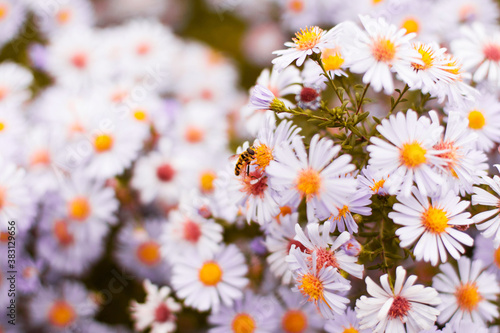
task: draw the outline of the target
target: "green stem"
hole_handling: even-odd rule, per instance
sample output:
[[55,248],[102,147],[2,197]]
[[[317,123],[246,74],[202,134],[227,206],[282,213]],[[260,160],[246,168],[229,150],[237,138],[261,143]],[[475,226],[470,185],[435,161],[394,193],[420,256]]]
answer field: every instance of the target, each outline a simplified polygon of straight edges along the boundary
[[405,86],[402,92],[400,92],[400,94],[398,98],[392,106],[388,114],[388,116],[390,116],[394,110],[397,105],[398,105],[401,100],[403,95],[409,90],[409,88],[408,84],[405,84]]
[[334,91],[338,98],[341,104],[343,103],[343,100],[338,91],[337,88],[332,79],[325,69],[321,59],[318,59],[317,62],[319,64],[323,71],[323,75],[327,78],[330,85]]
[[344,76],[340,76],[340,80],[342,87],[346,92],[349,98],[351,105],[356,105],[356,101],[353,98],[351,94],[350,89],[348,89],[344,83],[345,78]]
[[364,98],[368,89],[370,85],[370,83],[368,83],[365,87],[363,91],[362,95],[360,99],[359,104],[357,104],[357,109],[356,114],[358,114],[362,107]]

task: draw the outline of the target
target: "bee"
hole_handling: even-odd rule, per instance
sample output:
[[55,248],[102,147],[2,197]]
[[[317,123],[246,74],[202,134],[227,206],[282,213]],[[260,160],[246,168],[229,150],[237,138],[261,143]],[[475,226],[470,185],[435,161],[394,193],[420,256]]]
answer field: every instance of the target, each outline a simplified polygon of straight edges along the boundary
[[240,175],[242,169],[246,166],[247,168],[246,172],[248,176],[249,174],[250,170],[250,165],[251,161],[255,159],[256,155],[255,151],[255,147],[252,146],[247,148],[244,152],[240,154],[235,168],[235,175],[238,176]]

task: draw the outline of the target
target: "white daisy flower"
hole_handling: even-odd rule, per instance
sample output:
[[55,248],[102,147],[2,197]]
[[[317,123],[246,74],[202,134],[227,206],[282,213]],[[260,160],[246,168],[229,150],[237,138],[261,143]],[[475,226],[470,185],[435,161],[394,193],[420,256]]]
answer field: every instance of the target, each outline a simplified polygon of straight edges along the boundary
[[199,102],[192,102],[187,104],[176,118],[174,127],[171,131],[171,136],[179,139],[179,145],[183,146],[187,154],[199,154],[204,156],[208,155],[212,152],[223,151],[227,145],[228,138],[227,135],[227,123],[223,120],[224,115],[220,112],[220,108],[215,103]]
[[183,155],[177,154],[179,150],[175,149],[174,143],[171,139],[165,138],[161,138],[158,144],[158,151],[154,151],[138,159],[135,165],[134,172],[131,182],[131,186],[140,192],[141,203],[148,204],[156,200],[169,205],[175,205],[179,199],[179,191],[190,186],[193,180],[190,176],[190,170],[192,163]]
[[473,246],[473,239],[464,232],[458,230],[453,226],[467,226],[474,223],[469,212],[462,212],[469,206],[469,202],[461,200],[453,191],[431,198],[431,201],[414,187],[411,196],[398,195],[397,199],[401,202],[393,205],[394,212],[390,212],[388,216],[397,224],[402,225],[396,232],[400,239],[400,247],[409,247],[416,242],[413,252],[417,260],[423,260],[437,266],[438,261],[447,262],[447,252],[455,259],[460,259],[460,253],[464,253],[465,249],[462,245]]
[[40,125],[31,127],[25,138],[24,163],[28,169],[27,180],[33,193],[37,198],[51,191],[57,190],[58,184],[58,175],[54,170],[54,163],[59,160],[62,151],[64,151],[65,143],[62,133],[58,131],[52,131],[50,127]]
[[85,168],[85,172],[90,178],[99,179],[105,179],[113,177],[120,174],[127,168],[131,166],[132,162],[136,159],[143,144],[144,137],[144,133],[134,130],[133,124],[130,119],[122,119],[117,114],[102,113],[93,115],[85,135],[92,145],[93,150],[90,158]]
[[[329,235],[330,226],[330,222],[326,222],[321,226],[317,223],[311,223],[306,226],[307,236],[298,224],[295,225],[295,229],[296,235],[294,239],[298,241],[301,245],[307,249],[303,252],[307,254],[305,257],[309,263],[316,266],[318,271],[325,267],[334,267],[335,269],[342,270],[351,275],[361,279],[363,276],[364,266],[357,264],[357,258],[346,254],[344,250],[340,249],[343,244],[349,240],[351,236],[348,232],[344,232],[334,239]],[[292,269],[296,266],[292,265],[294,257],[290,256],[287,261]],[[312,263],[312,258],[316,258],[316,262]]]
[[285,285],[290,284],[293,279],[292,273],[285,260],[289,253],[292,244],[301,249],[301,251],[305,251],[305,246],[298,241],[294,240],[295,234],[295,224],[297,223],[298,213],[293,213],[280,218],[280,223],[269,225],[265,239],[265,244],[269,254],[266,259],[267,262],[271,271],[276,278],[281,279],[281,283]]
[[278,294],[283,304],[283,308],[279,310],[280,327],[283,333],[314,333],[320,332],[324,324],[324,319],[319,314],[313,304],[309,302],[303,302],[303,298],[301,294],[292,292],[290,288],[282,286],[278,290]]
[[389,24],[382,18],[375,19],[368,16],[359,15],[359,17],[366,31],[358,34],[357,40],[354,41],[349,52],[349,69],[354,73],[364,73],[363,80],[365,84],[369,83],[377,93],[383,89],[385,94],[392,94],[394,91],[394,84],[391,72],[399,73],[403,77],[407,77],[407,72],[411,71],[410,63],[422,63],[421,56],[416,50],[411,47],[409,41],[416,36],[412,33],[407,35],[404,29],[398,30],[396,26]]
[[431,123],[427,117],[421,117],[417,119],[417,113],[410,109],[405,115],[401,112],[390,116],[388,120],[384,119],[377,129],[390,143],[374,136],[370,140],[373,144],[366,148],[370,153],[369,165],[375,169],[380,177],[389,176],[384,183],[384,187],[392,194],[401,193],[406,196],[410,195],[412,185],[414,181],[422,194],[426,195],[437,190],[437,186],[443,183],[444,179],[431,167],[444,164],[443,158],[437,156],[440,152],[432,147],[438,143],[442,129],[437,123]]
[[[492,238],[496,247],[500,247],[500,220],[499,216],[500,210],[499,206],[500,198],[500,177],[496,175],[492,178],[485,176],[482,177],[483,181],[493,190],[495,194],[493,194],[479,187],[474,187],[474,194],[472,197],[472,204],[477,205],[478,204],[491,207],[491,209],[481,212],[473,216],[474,221],[478,230],[482,231],[482,235],[487,238]],[[498,165],[496,165],[498,169]]]
[[337,228],[340,232],[344,232],[346,230],[351,234],[358,232],[358,226],[352,214],[358,214],[366,216],[370,216],[372,211],[369,205],[371,205],[371,192],[365,191],[358,189],[355,193],[348,198],[347,203],[343,207],[339,207],[339,213],[336,215],[332,215],[328,220],[331,224],[331,228],[330,232],[334,232]]
[[279,71],[282,70],[296,60],[296,65],[301,66],[304,62],[306,58],[314,53],[320,53],[322,49],[327,46],[331,39],[339,30],[334,28],[327,32],[316,26],[312,26],[301,30],[295,34],[295,38],[292,38],[293,42],[287,42],[283,45],[289,47],[288,49],[275,51],[273,53],[279,56],[272,61],[274,68]]
[[39,327],[42,325],[48,330],[55,333],[65,332],[80,323],[93,317],[98,309],[90,294],[82,284],[68,281],[64,281],[57,287],[51,286],[42,289],[33,297],[29,303],[29,313],[33,324]]
[[[24,1],[12,0],[0,0],[0,46],[2,46],[6,43],[14,38],[19,31],[25,19],[26,15],[26,10],[25,6]],[[17,47],[15,46],[15,51],[17,51]]]
[[222,238],[223,227],[211,219],[206,219],[196,214],[188,213],[174,210],[169,213],[168,218],[169,222],[164,225],[162,236],[162,251],[166,259],[178,256],[178,254],[187,250],[195,250],[199,253],[206,252],[218,252]]
[[103,181],[94,180],[90,180],[78,172],[72,174],[72,178],[61,183],[61,189],[60,193],[63,199],[66,210],[65,215],[70,221],[74,221],[76,227],[79,231],[89,235],[89,237],[95,239],[104,237],[107,233],[109,229],[109,225],[114,225],[117,221],[115,213],[118,208],[119,204],[115,196],[114,190],[110,187],[106,187]]
[[430,43],[426,44],[421,42],[414,42],[410,46],[422,55],[421,63],[411,63],[412,71],[405,72],[400,74],[412,89],[420,89],[424,93],[429,93],[434,94],[437,81],[450,82],[455,78],[456,74],[452,73],[449,69],[447,58],[443,56],[446,52],[446,48],[441,48],[435,43]]
[[0,231],[6,231],[9,225],[8,222],[16,220],[16,231],[23,233],[29,230],[33,222],[33,218],[36,212],[34,203],[30,197],[30,192],[27,186],[25,177],[26,173],[24,169],[18,167],[13,163],[0,157]]
[[0,155],[4,158],[10,161],[20,161],[22,154],[22,142],[28,128],[26,121],[19,109],[10,107],[4,109],[0,109]]
[[162,244],[161,239],[163,227],[166,222],[165,220],[145,220],[140,224],[129,222],[120,230],[117,236],[117,245],[114,254],[121,266],[136,276],[140,278],[148,279],[157,284],[163,284],[169,280],[171,271],[170,264],[162,254]]
[[447,24],[441,26],[441,33],[445,39],[449,41],[455,40],[460,37],[458,33],[460,27],[473,25],[476,23],[484,24],[488,27],[496,27],[499,18],[498,5],[495,1],[489,0],[443,0],[436,4],[436,10],[440,13],[446,10],[447,14],[445,17],[441,16],[441,17]]
[[498,309],[496,303],[498,295],[500,292],[500,287],[494,274],[484,271],[484,267],[481,261],[472,261],[468,257],[463,257],[458,260],[458,276],[456,271],[450,263],[445,263],[440,266],[441,273],[437,274],[433,279],[433,286],[440,294],[442,301],[438,308],[441,312],[438,318],[438,324],[450,323],[452,325],[463,319],[471,321],[476,324],[484,326],[499,316]]
[[172,56],[177,50],[179,44],[169,29],[158,21],[149,19],[135,19],[127,23],[122,27],[121,34],[127,37],[123,43],[122,56],[124,61],[120,69],[138,79],[144,78],[148,75],[148,71],[160,69],[164,71],[172,66],[168,62],[173,61]]
[[49,197],[45,202],[42,210],[43,216],[39,224],[36,246],[37,253],[39,257],[45,260],[52,271],[76,276],[80,276],[88,271],[92,264],[102,256],[104,248],[103,238],[92,238],[87,234],[81,232],[77,223],[64,217],[64,207],[57,198]]
[[218,313],[213,313],[209,316],[208,321],[213,327],[208,330],[209,333],[229,333],[227,332],[238,333],[252,332],[259,333],[271,333],[276,332],[277,324],[276,312],[277,310],[277,300],[272,296],[262,296],[254,294],[251,290],[247,290],[244,295],[243,299],[238,299],[231,306],[224,305]]
[[84,27],[75,27],[56,35],[51,39],[51,43],[47,49],[47,70],[55,77],[57,82],[67,86],[76,88],[87,87],[102,81],[108,79],[111,73],[108,59],[105,56],[102,40],[102,36],[97,31]]
[[192,252],[179,257],[174,263],[173,269],[172,284],[178,297],[184,299],[184,304],[200,311],[212,310],[213,313],[217,313],[220,309],[221,303],[226,306],[231,306],[234,301],[243,297],[242,289],[247,285],[248,279],[244,277],[248,270],[243,254],[239,251],[235,245],[221,246],[220,250],[214,254],[203,253],[199,254]]
[[388,194],[388,190],[384,187],[386,179],[388,178],[388,175],[384,176],[379,176],[377,170],[371,164],[363,168],[357,178],[358,182],[358,187],[359,185],[361,191],[367,191],[372,194],[381,195],[383,196]]
[[294,268],[293,273],[295,281],[295,285],[292,291],[301,293],[306,301],[313,302],[318,310],[324,318],[329,319],[334,318],[335,314],[342,315],[350,300],[338,294],[348,291],[351,287],[349,281],[345,279],[338,273],[337,269],[330,266],[319,269],[316,267],[317,260],[315,251],[312,255],[312,266],[304,257],[301,251],[295,247],[290,250],[290,257]]
[[441,303],[438,293],[434,288],[428,287],[421,285],[414,285],[417,279],[417,275],[411,275],[406,280],[406,271],[402,266],[398,266],[396,270],[396,280],[393,287],[389,283],[388,274],[381,275],[380,280],[382,288],[375,284],[370,277],[366,277],[367,291],[372,297],[361,296],[356,302],[356,310],[357,316],[360,320],[360,329],[373,329],[373,332],[386,332],[390,333],[407,332],[419,332],[420,330],[429,329],[434,325],[436,318],[440,311],[433,307]]
[[481,91],[481,93],[475,101],[467,102],[462,105],[449,105],[443,110],[449,114],[453,111],[458,111],[463,117],[468,119],[468,129],[477,134],[478,138],[474,143],[476,149],[488,152],[496,146],[500,141],[500,103],[496,95],[486,91]]
[[311,140],[309,150],[309,155],[307,155],[304,145],[300,137],[295,137],[290,145],[285,145],[275,148],[275,160],[270,163],[266,170],[270,177],[270,186],[278,191],[284,203],[298,201],[305,197],[307,204],[307,217],[309,222],[315,222],[321,219],[326,219],[332,214],[338,214],[338,207],[343,207],[347,202],[346,198],[355,192],[356,181],[349,177],[339,177],[354,171],[354,165],[350,164],[351,156],[346,154],[333,159],[340,152],[340,146],[334,146],[333,141],[325,138],[321,139],[317,133]]
[[300,83],[302,82],[299,70],[295,67],[287,67],[281,72],[274,70],[264,69],[256,80],[256,84],[263,86],[270,90],[273,94],[279,98],[290,94],[295,95],[300,91]]
[[90,1],[86,0],[69,0],[59,1],[56,5],[52,6],[48,5],[42,1],[30,0],[26,0],[37,17],[40,28],[43,32],[51,35],[75,27],[89,27],[93,25],[94,21],[94,10]]
[[463,67],[460,59],[448,53],[445,53],[440,60],[441,64],[444,64],[444,70],[451,73],[450,80],[445,81],[443,80],[436,81],[435,85],[435,89],[431,92],[431,96],[436,97],[439,103],[443,103],[446,98],[450,104],[455,105],[462,106],[468,102],[474,100],[478,97],[479,93],[477,90],[468,84],[470,77],[470,73],[464,71],[462,67]]
[[133,299],[130,306],[131,316],[134,321],[134,326],[137,331],[142,331],[149,327],[151,333],[165,333],[174,332],[176,328],[176,318],[175,313],[181,310],[181,305],[176,302],[170,295],[170,289],[166,286],[159,288],[146,279],[143,284],[146,294],[146,298],[145,303],[139,303]]
[[497,27],[493,26],[487,28],[482,24],[477,22],[469,26],[464,26],[461,30],[463,37],[452,41],[451,46],[453,53],[462,60],[464,69],[473,73],[473,80],[477,82],[487,80],[495,84],[500,84],[500,31]]
[[[445,132],[440,142],[435,145],[434,149],[444,151],[439,156],[447,160],[445,165],[439,169],[446,178],[445,186],[441,188],[442,193],[446,193],[450,189],[462,195],[472,192],[472,185],[480,183],[480,176],[486,175],[488,167],[487,162],[487,156],[481,151],[474,150],[478,135],[468,129],[468,121],[461,116],[458,112],[453,111],[449,113]],[[430,114],[432,121],[439,123],[438,116],[433,110]]]
[[373,331],[370,329],[360,329],[360,319],[357,318],[356,313],[351,307],[348,307],[343,315],[335,316],[333,320],[327,320],[324,328],[326,332],[331,333],[370,333]]

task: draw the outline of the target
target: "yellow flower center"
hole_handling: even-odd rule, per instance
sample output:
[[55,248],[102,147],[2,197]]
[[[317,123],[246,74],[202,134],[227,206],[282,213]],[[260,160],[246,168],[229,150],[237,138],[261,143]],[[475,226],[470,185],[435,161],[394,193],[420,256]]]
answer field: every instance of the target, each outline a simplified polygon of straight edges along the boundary
[[413,44],[414,48],[417,47],[417,52],[419,52],[422,57],[422,59],[423,65],[415,63],[412,63],[411,66],[416,70],[424,70],[432,67],[433,66],[434,56],[434,52],[430,46],[423,44]]
[[95,137],[94,145],[95,149],[98,153],[102,153],[107,151],[111,149],[113,145],[114,141],[113,137],[107,134],[100,134]]
[[307,328],[308,324],[307,316],[303,312],[299,310],[288,310],[285,314],[282,319],[282,327],[285,332],[290,333],[300,333],[304,332]]
[[255,148],[255,163],[263,172],[273,158],[272,149],[267,146],[268,145],[262,144]]
[[485,118],[482,112],[478,110],[472,110],[468,115],[469,124],[468,127],[474,130],[478,130],[483,128],[485,124]]
[[449,59],[447,60],[450,61],[446,64],[447,68],[443,69],[446,71],[457,76],[457,77],[453,79],[456,81],[460,81],[461,79],[461,67],[458,63],[458,60],[449,55],[448,54]]
[[280,208],[280,212],[277,216],[276,214],[276,219],[279,225],[280,223],[281,225],[281,217],[283,217],[292,213],[292,210],[290,206],[281,206]]
[[500,269],[500,246],[495,250],[494,255],[494,261],[498,268],[499,267]]
[[91,207],[89,202],[87,198],[83,197],[78,197],[71,200],[68,204],[68,216],[75,220],[82,221],[86,219],[90,214],[91,211]]
[[54,303],[50,309],[48,313],[48,319],[51,324],[59,328],[63,328],[69,326],[76,318],[76,314],[74,308],[70,304],[63,300],[59,300]]
[[255,320],[249,315],[245,313],[238,313],[234,318],[232,322],[232,332],[237,333],[252,333],[255,331],[256,325]]
[[324,66],[326,71],[333,70],[331,71],[340,69],[344,62],[345,61],[339,49],[325,49],[322,53],[322,62]]
[[202,283],[207,286],[214,286],[218,284],[222,279],[222,275],[223,273],[218,263],[211,261],[207,262],[205,262],[199,271],[199,278]]
[[350,211],[348,206],[346,205],[344,205],[339,211],[338,215],[336,215],[333,219],[333,220],[338,221],[345,217],[347,213],[351,212]]
[[384,0],[372,0],[373,5],[374,4],[378,4],[382,2]]
[[323,299],[323,292],[324,288],[322,283],[319,278],[311,274],[305,274],[299,281],[300,285],[298,287],[299,291],[305,296],[308,296],[310,300],[318,301],[319,299]]
[[203,172],[200,177],[200,185],[201,191],[205,193],[209,193],[213,191],[214,187],[213,183],[216,178],[216,174],[213,171],[209,170],[204,172]]
[[377,40],[372,44],[372,53],[374,57],[377,61],[390,63],[394,58],[396,53],[396,48],[394,44],[391,40],[382,38],[381,38]]
[[421,214],[421,219],[423,226],[425,226],[426,230],[432,233],[436,234],[440,234],[445,231],[448,226],[448,219],[446,213],[443,209],[430,206],[425,212]]
[[359,331],[353,327],[352,326],[348,326],[350,327],[344,329],[342,332],[343,333],[359,333]]
[[310,169],[305,169],[300,171],[296,182],[297,189],[301,194],[306,196],[306,200],[310,200],[314,196],[318,195],[320,191],[321,185],[321,178],[319,172],[315,170],[308,168]]
[[144,264],[148,266],[153,266],[159,263],[161,259],[160,250],[160,245],[156,241],[150,240],[145,242],[144,242],[138,246],[136,254],[138,259]]
[[406,29],[406,32],[407,34],[412,33],[418,33],[420,29],[418,20],[417,19],[413,17],[408,17],[402,24],[402,28]]
[[5,126],[4,122],[0,122],[0,131],[3,131],[4,130],[6,126]]
[[134,111],[133,115],[135,119],[141,122],[146,121],[148,117],[147,118],[147,113],[146,111],[141,109],[138,109]]
[[56,15],[56,19],[59,24],[65,24],[69,22],[72,16],[72,12],[68,9],[61,9]]
[[478,291],[478,288],[475,283],[468,283],[458,286],[455,293],[456,300],[457,298],[457,303],[462,310],[471,312],[476,309],[480,301],[483,299],[481,295]]
[[373,192],[378,194],[380,190],[381,189],[382,189],[385,183],[385,179],[382,179],[378,181],[375,181],[373,178],[374,184],[371,188],[370,186],[370,188]]
[[295,48],[302,51],[309,50],[313,48],[317,45],[321,38],[323,30],[316,26],[311,27],[306,27],[306,30],[302,29],[295,34],[295,38],[291,38],[295,44]]
[[405,143],[400,150],[400,157],[401,163],[410,168],[414,168],[426,162],[426,156],[425,158],[426,150],[417,142],[415,141],[411,143]]

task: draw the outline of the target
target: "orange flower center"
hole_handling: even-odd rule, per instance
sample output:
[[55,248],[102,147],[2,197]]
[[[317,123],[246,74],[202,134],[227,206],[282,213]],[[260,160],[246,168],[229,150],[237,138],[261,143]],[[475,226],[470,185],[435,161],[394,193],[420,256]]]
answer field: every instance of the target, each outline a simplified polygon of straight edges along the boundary
[[255,321],[249,314],[243,313],[238,313],[234,318],[231,325],[232,329],[232,332],[237,333],[252,333],[255,331],[256,325]]
[[426,230],[434,234],[440,234],[444,232],[448,226],[448,220],[447,213],[443,209],[430,206],[425,212],[421,214],[422,225],[425,226]]
[[426,156],[425,158],[426,150],[417,142],[415,141],[411,143],[405,143],[400,150],[400,159],[402,164],[409,168],[415,168],[426,162]]
[[304,333],[308,326],[308,322],[307,317],[302,311],[298,310],[288,310],[284,315],[282,319],[282,329],[287,333]]
[[100,134],[95,137],[94,145],[95,149],[98,153],[102,153],[110,150],[113,146],[114,140],[112,136],[108,134]]
[[71,200],[68,204],[68,214],[71,218],[79,221],[83,221],[90,215],[91,211],[91,207],[89,202],[87,198],[83,197],[78,197]]
[[209,262],[205,262],[199,271],[199,278],[202,283],[207,286],[214,286],[218,284],[222,279],[222,277],[223,273],[221,268],[218,263],[211,261],[207,261]]
[[137,249],[137,258],[144,264],[148,266],[153,266],[159,263],[161,259],[160,250],[160,245],[156,241],[152,240],[148,240],[139,245]]
[[191,125],[186,128],[184,135],[186,141],[190,143],[199,143],[199,142],[203,141],[205,135],[204,130],[196,126]]
[[456,290],[455,295],[457,303],[462,310],[471,312],[477,308],[480,301],[483,299],[481,295],[478,291],[478,288],[475,283],[468,283],[460,285]]
[[321,187],[321,177],[318,171],[308,168],[309,169],[304,169],[299,172],[296,182],[297,189],[302,195],[306,196],[306,200],[310,200],[313,197],[319,195]]
[[468,115],[469,124],[468,127],[474,130],[479,130],[483,128],[486,122],[485,118],[482,112],[478,110],[472,110]]
[[377,61],[382,62],[390,63],[394,58],[396,54],[396,48],[393,42],[388,39],[381,38],[377,40],[372,44],[372,53],[374,57]]
[[48,318],[50,323],[54,326],[59,328],[63,328],[69,326],[76,318],[76,314],[74,308],[70,304],[63,300],[58,300],[53,304],[48,313]]

